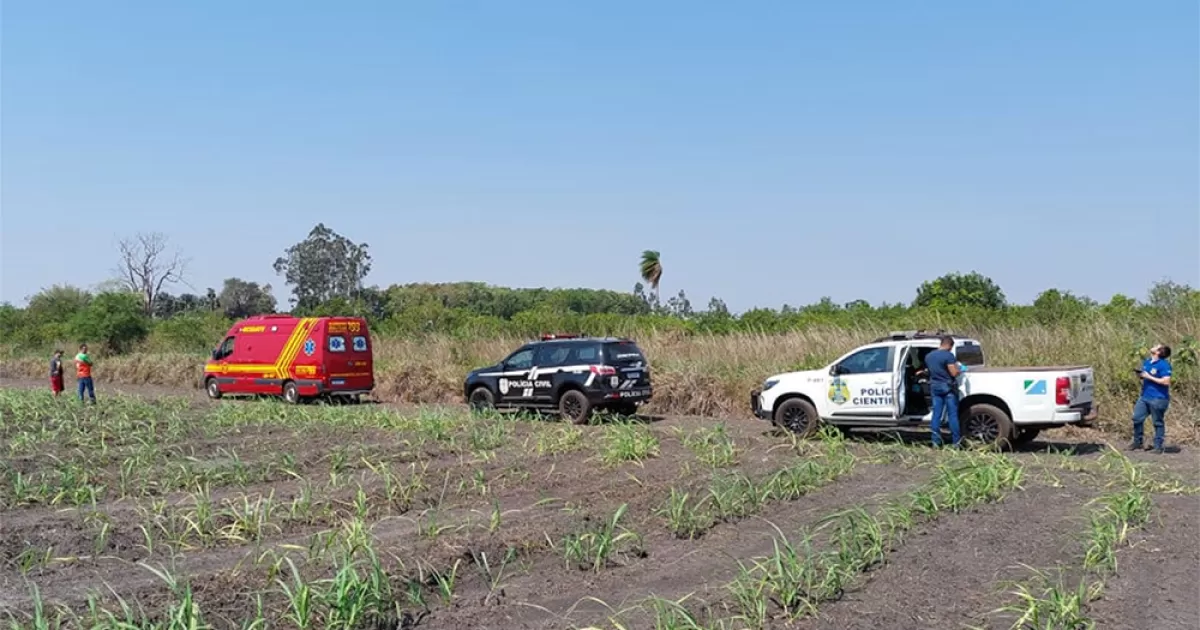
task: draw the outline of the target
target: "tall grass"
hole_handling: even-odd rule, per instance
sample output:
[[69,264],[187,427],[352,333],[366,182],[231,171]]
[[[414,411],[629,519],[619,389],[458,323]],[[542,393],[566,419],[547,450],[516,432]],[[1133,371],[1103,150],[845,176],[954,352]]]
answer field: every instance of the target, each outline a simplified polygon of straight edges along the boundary
[[[1097,317],[1075,325],[1028,325],[957,330],[981,339],[988,364],[1000,366],[1043,365],[1090,365],[1095,367],[1102,428],[1125,430],[1139,386],[1131,371],[1152,343],[1163,341],[1176,347],[1172,408],[1168,411],[1169,440],[1196,441],[1200,427],[1200,376],[1194,339],[1200,335],[1200,318],[1187,313],[1143,322]],[[652,407],[656,412],[691,415],[747,415],[747,393],[773,373],[823,366],[845,352],[888,331],[876,323],[859,327],[818,326],[777,334],[689,335],[678,331],[650,332],[635,337],[651,362],[656,390]],[[390,402],[433,403],[461,401],[461,381],[469,369],[497,362],[526,340],[518,337],[472,337],[436,334],[410,338],[380,336],[376,342],[377,397]],[[102,358],[95,369],[100,388],[107,383],[147,384],[184,387],[199,387],[205,356],[185,354],[134,354]],[[43,357],[10,357],[0,358],[0,376],[11,378],[42,378],[46,368]]]

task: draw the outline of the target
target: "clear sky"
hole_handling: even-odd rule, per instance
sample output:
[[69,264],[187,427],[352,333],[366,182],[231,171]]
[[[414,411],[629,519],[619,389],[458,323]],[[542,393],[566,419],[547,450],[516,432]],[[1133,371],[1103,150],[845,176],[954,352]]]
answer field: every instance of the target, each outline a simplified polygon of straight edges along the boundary
[[513,286],[578,286],[630,290],[642,249],[662,251],[664,297],[684,288],[697,308],[719,295],[735,310],[819,300],[910,301],[919,282],[947,272],[977,270],[995,279],[1013,301],[1026,302],[1051,286],[1106,300],[1115,292],[1143,298],[1150,283],[1163,278],[1200,286],[1200,16],[1194,0],[1146,2],[568,2],[541,0],[467,2],[237,2],[199,2],[6,2],[2,15],[2,300],[16,302],[52,283],[92,286],[112,275],[117,238],[142,230],[163,231],[192,261],[190,282],[200,291],[231,275],[284,287],[270,264],[318,222],[371,247],[375,262],[368,284],[470,280]]

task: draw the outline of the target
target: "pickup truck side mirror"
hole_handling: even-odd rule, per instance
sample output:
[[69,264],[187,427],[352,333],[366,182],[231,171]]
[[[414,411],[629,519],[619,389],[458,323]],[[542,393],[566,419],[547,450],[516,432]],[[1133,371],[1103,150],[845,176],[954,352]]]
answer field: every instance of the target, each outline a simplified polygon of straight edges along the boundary
[[830,376],[837,376],[846,373],[845,367],[840,365],[836,364],[831,366],[829,372]]

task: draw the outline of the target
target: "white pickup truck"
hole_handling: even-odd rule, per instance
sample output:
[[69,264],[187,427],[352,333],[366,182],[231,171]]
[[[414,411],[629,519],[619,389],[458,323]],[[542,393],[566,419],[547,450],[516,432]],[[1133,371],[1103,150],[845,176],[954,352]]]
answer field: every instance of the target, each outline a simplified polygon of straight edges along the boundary
[[986,367],[979,341],[944,332],[898,331],[850,351],[826,367],[815,370],[784,373],[770,377],[751,396],[752,411],[758,417],[802,435],[812,435],[821,423],[844,427],[930,427],[932,405],[928,381],[917,373],[923,369],[925,356],[939,347],[942,335],[954,337],[954,353],[966,370],[959,375],[959,415],[962,437],[1003,447],[1030,442],[1044,429],[1073,425],[1090,426],[1098,415],[1098,406],[1093,402],[1095,382],[1091,366],[1027,367]]

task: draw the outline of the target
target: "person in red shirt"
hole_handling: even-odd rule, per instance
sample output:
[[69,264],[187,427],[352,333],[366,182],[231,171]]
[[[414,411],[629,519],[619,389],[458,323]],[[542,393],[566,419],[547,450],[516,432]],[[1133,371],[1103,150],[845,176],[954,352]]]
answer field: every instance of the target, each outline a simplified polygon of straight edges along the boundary
[[63,351],[61,349],[54,351],[50,364],[50,380],[53,394],[56,398],[64,390],[62,356]]

